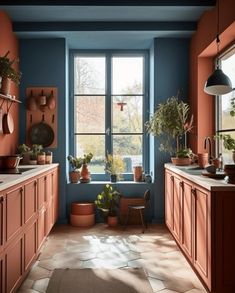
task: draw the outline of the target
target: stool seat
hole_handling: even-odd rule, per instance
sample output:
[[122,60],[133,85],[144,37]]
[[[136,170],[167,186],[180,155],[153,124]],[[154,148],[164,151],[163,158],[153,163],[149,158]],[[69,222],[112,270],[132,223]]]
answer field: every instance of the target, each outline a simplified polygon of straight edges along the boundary
[[145,209],[145,206],[139,206],[129,205],[128,208],[138,210]]

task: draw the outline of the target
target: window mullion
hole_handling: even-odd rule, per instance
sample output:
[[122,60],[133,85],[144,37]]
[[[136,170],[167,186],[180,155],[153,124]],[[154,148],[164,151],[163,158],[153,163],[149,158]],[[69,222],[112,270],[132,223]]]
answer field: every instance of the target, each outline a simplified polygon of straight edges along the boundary
[[108,53],[106,55],[106,92],[105,111],[105,123],[106,131],[105,148],[106,152],[111,153],[112,151],[111,131],[111,126],[112,112],[111,89],[111,82],[112,78],[111,73],[112,69],[111,68],[111,55],[112,54]]

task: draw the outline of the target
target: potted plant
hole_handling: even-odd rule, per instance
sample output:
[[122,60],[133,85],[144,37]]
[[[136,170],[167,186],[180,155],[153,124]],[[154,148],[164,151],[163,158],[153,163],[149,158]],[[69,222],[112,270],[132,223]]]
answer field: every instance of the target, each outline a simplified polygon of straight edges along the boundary
[[18,144],[17,151],[20,155],[22,158],[22,164],[27,164],[25,165],[29,164],[30,154],[31,150],[30,147],[29,147],[25,144],[20,144],[19,146]]
[[82,159],[80,158],[72,157],[74,156],[71,155],[67,156],[67,158],[69,162],[72,169],[73,170],[69,172],[70,182],[73,183],[77,183],[79,181],[80,177],[80,173],[79,169],[81,168],[82,164]]
[[101,192],[97,196],[97,200],[96,198],[95,203],[96,207],[102,211],[104,219],[108,218],[107,219],[107,222],[109,226],[115,226],[118,224],[117,211],[119,201],[120,197],[120,193],[118,191],[114,190],[112,186],[108,184],[106,184]]
[[8,57],[8,56],[10,52],[8,51],[5,55],[0,57],[0,77],[2,77],[1,92],[2,94],[7,95],[9,94],[10,86],[10,81],[12,81],[17,84],[19,84],[20,83],[21,73],[13,68],[14,63],[18,62],[18,60],[16,59],[10,60]]
[[124,172],[125,168],[125,164],[119,155],[112,155],[107,153],[107,155],[105,159],[105,171],[110,174],[110,181],[112,182],[116,182],[116,181],[121,179],[122,177],[122,173]]
[[93,155],[91,152],[87,154],[82,155],[84,156],[80,158],[82,163],[81,176],[80,180],[82,184],[83,183],[87,183],[90,182],[90,172],[89,172],[87,164],[89,164],[91,161],[93,157]]
[[225,149],[233,151],[232,152],[232,157],[235,164],[235,139],[230,136],[232,135],[226,134],[220,134],[215,137],[218,138],[223,141],[223,145]]
[[38,153],[40,153],[41,152],[43,148],[42,145],[37,144],[33,144],[32,146],[32,150],[30,154],[29,164],[34,165],[38,164],[37,163],[37,159]]
[[[186,164],[186,165],[190,164],[190,158],[188,157],[187,138],[187,133],[191,131],[193,127],[193,115],[189,116],[190,108],[188,104],[179,99],[179,91],[177,95],[167,99],[166,102],[159,104],[154,114],[149,121],[145,123],[147,131],[155,136],[157,136],[160,142],[160,151],[168,152],[172,155],[175,155],[175,159],[173,158],[173,163],[179,165]],[[187,159],[182,163],[181,162],[185,155]]]

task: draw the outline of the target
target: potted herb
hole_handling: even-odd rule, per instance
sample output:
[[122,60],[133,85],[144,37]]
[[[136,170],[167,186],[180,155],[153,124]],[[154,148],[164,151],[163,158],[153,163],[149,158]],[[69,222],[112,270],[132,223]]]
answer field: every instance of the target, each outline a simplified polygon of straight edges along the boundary
[[7,95],[9,94],[10,86],[10,81],[12,81],[17,84],[21,83],[20,82],[21,74],[22,73],[14,69],[13,65],[19,61],[16,59],[10,60],[8,57],[8,56],[10,52],[8,51],[5,55],[0,57],[0,77],[2,78],[1,93],[5,95]]
[[107,222],[109,226],[115,226],[118,224],[117,211],[118,206],[120,197],[120,193],[118,191],[114,190],[112,186],[108,184],[106,184],[101,192],[97,195],[97,199],[95,200],[95,204],[100,211],[101,209],[104,219],[108,218],[107,219]]
[[233,151],[232,152],[232,157],[235,164],[235,139],[230,136],[232,135],[226,134],[220,134],[215,137],[218,138],[223,141],[223,145],[225,149]]
[[[174,164],[181,165],[186,165],[190,164],[190,158],[188,158],[187,137],[187,133],[191,131],[193,127],[193,116],[189,117],[190,108],[188,104],[179,99],[179,91],[177,95],[167,99],[166,102],[159,104],[154,114],[149,121],[145,123],[147,131],[155,136],[157,136],[160,142],[160,151],[167,152],[176,157],[172,160]],[[183,157],[184,159],[186,155],[187,160],[182,162],[181,162]]]
[[37,159],[38,153],[40,153],[41,152],[43,148],[42,145],[37,144],[33,144],[32,146],[32,150],[30,154],[30,157],[29,164],[34,165],[38,164],[37,163]]
[[90,173],[88,169],[88,166],[87,166],[91,161],[93,157],[93,155],[91,152],[87,154],[82,155],[84,156],[80,158],[82,162],[81,176],[80,180],[82,183],[86,183],[90,182]]
[[110,178],[111,182],[116,182],[116,181],[121,179],[122,177],[122,173],[124,172],[125,168],[125,164],[119,155],[112,155],[107,153],[107,155],[105,159],[105,171],[110,174]]
[[70,182],[73,183],[77,183],[79,181],[81,173],[80,175],[80,173],[79,169],[81,168],[82,164],[82,159],[80,158],[72,157],[74,156],[70,155],[68,156],[67,157],[67,158],[69,162],[72,169],[73,170],[69,172]]
[[27,164],[25,165],[29,164],[30,154],[31,150],[30,147],[29,147],[25,144],[20,144],[19,146],[18,144],[17,151],[20,155],[22,158],[22,164]]

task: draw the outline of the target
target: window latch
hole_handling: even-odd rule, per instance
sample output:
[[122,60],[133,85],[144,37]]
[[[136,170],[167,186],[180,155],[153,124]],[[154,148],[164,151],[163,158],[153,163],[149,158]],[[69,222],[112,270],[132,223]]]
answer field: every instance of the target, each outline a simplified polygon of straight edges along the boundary
[[106,135],[110,135],[110,129],[109,126],[106,130]]

